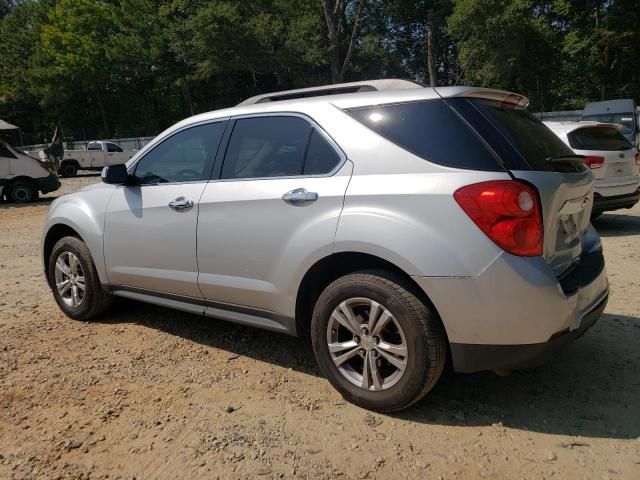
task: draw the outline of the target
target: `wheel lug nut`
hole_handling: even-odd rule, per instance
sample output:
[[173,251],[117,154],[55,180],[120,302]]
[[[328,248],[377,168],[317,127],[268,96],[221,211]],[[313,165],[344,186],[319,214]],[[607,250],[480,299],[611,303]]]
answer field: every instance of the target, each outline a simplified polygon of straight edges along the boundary
[[378,353],[375,349],[374,351],[373,349],[372,354],[374,357],[378,357]]
[[380,342],[380,338],[377,336],[375,336],[374,339],[375,344],[379,344]]
[[353,339],[355,343],[359,344],[360,342],[360,337],[358,336],[354,336],[354,339]]

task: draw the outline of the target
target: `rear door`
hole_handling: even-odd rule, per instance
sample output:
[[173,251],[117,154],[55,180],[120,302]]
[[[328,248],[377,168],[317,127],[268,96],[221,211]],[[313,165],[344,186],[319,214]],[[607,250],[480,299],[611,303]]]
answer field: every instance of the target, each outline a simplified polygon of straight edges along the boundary
[[210,308],[218,308],[219,304],[248,306],[293,318],[298,277],[319,259],[332,253],[333,241],[351,171],[351,164],[328,136],[308,118],[291,114],[278,114],[239,118],[228,126],[232,130],[222,165],[217,166],[214,178],[206,187],[201,199],[197,233],[199,277],[199,286]]
[[540,121],[523,108],[514,104],[481,98],[453,98],[447,100],[478,132],[503,161],[514,177],[533,184],[540,194],[544,226],[544,258],[558,277],[578,261],[586,244],[594,240],[588,236],[593,195],[594,177],[590,170],[580,162],[561,161],[561,157],[574,154],[571,149]]

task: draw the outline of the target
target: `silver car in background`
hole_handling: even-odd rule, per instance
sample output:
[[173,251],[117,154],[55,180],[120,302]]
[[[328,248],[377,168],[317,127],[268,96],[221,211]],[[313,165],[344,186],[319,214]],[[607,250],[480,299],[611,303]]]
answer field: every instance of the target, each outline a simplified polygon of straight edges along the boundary
[[588,329],[601,316],[609,294],[600,239],[591,224],[593,174],[561,140],[525,110],[527,98],[508,92],[467,87],[425,88],[409,81],[377,80],[259,95],[235,107],[193,116],[164,131],[126,164],[104,168],[103,182],[53,201],[45,226],[42,250],[46,275],[58,305],[71,318],[87,320],[104,313],[114,295],[293,335],[310,335],[320,370],[345,398],[365,408],[381,411],[399,410],[416,402],[434,386],[448,361],[456,371],[508,370],[536,365]]
[[640,154],[622,133],[623,126],[618,124],[583,121],[579,122],[543,122],[550,129],[577,154],[585,156],[585,163],[592,169],[595,178],[594,191],[594,204],[592,212],[592,219],[605,212],[625,208],[632,208],[640,199]]

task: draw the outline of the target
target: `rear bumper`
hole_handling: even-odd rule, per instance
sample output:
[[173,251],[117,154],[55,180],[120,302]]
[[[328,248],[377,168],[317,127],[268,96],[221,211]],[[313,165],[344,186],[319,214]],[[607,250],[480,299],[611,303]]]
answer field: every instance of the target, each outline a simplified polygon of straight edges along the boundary
[[595,214],[601,213],[605,211],[610,211],[625,208],[632,208],[640,199],[640,188],[631,193],[621,195],[609,196],[604,196],[596,191],[594,194],[594,203],[592,212]]
[[489,370],[513,370],[529,368],[543,364],[568,345],[581,336],[597,322],[606,307],[608,295],[592,310],[583,317],[578,328],[574,330],[562,332],[555,338],[543,343],[519,345],[488,345],[466,344],[450,344],[451,351],[456,371],[467,373]]
[[449,339],[455,370],[462,372],[472,372],[486,370],[522,368],[540,363],[548,353],[553,353],[583,333],[602,314],[608,295],[608,282],[601,247],[594,245],[593,249],[584,253],[579,264],[559,281],[542,257],[519,257],[503,254],[478,276],[461,278],[413,277],[433,302],[442,320]]

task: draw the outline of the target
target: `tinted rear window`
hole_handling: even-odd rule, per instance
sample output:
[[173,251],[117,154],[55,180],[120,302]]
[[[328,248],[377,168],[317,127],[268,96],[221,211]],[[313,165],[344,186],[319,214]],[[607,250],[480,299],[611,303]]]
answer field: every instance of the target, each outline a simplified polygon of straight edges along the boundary
[[440,99],[414,102],[355,108],[347,110],[348,113],[377,133],[407,150],[431,162],[449,167],[477,170],[494,171],[504,170],[499,162],[478,137],[448,105]]
[[567,135],[570,145],[573,149],[582,150],[617,151],[631,149],[632,145],[617,129],[610,127],[591,127],[587,128],[581,128],[572,132]]
[[[541,171],[574,171],[582,168],[563,163],[548,162],[549,157],[559,157],[573,154],[572,150],[537,118],[526,110],[512,104],[483,99],[453,99],[460,108],[468,113],[471,124],[484,123],[488,120],[492,127],[492,131],[487,131],[482,135],[506,163],[510,169],[519,169]],[[464,106],[464,102],[468,102],[476,112]],[[480,125],[479,129],[489,130],[487,125]],[[477,117],[479,112],[483,118]],[[463,113],[466,119],[468,114]]]

